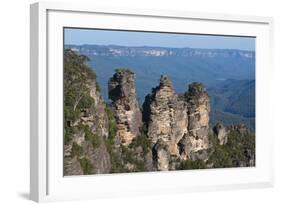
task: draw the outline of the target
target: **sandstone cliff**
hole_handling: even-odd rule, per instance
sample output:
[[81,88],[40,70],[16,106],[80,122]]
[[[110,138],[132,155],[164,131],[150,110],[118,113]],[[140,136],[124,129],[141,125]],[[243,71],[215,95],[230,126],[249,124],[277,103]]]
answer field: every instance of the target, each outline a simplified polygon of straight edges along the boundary
[[152,142],[155,155],[156,155],[155,159],[157,160],[157,170],[167,170],[169,167],[169,160],[167,159],[170,155],[174,155],[179,156],[178,146],[177,145],[181,138],[188,132],[187,127],[188,123],[187,112],[187,108],[185,102],[178,100],[178,96],[176,95],[171,82],[167,76],[161,76],[159,86],[153,89],[151,94],[146,97],[146,102],[144,102],[144,112],[147,116],[145,117],[148,130],[148,135]]
[[184,159],[192,159],[191,154],[203,150],[207,150],[209,147],[209,118],[210,106],[209,97],[207,93],[203,84],[195,82],[189,85],[188,92],[185,93],[185,100],[187,104],[188,125],[187,130],[188,128],[188,134],[183,138],[181,140],[178,145],[180,150],[181,156]]
[[197,160],[198,158],[206,160],[207,156],[206,153],[199,155],[198,151],[207,150],[209,147],[209,113],[210,109],[209,98],[203,85],[198,83],[192,83],[189,87],[188,91],[183,99],[176,94],[173,88],[172,83],[167,76],[161,76],[159,86],[153,89],[151,94],[147,96],[144,105],[144,119],[145,119],[148,131],[148,136],[151,140],[154,153],[155,164],[158,170],[165,170],[169,169],[169,162],[168,158],[171,156],[184,160],[190,159],[193,160]]
[[105,141],[108,136],[108,117],[105,108],[105,104],[101,96],[94,72],[90,70],[85,63],[87,59],[85,57],[77,55],[76,53],[70,50],[66,50],[64,56],[65,63],[64,70],[64,81],[65,91],[64,108],[64,121],[65,125],[64,140],[64,175],[75,175],[99,173],[108,173],[111,168],[110,157],[105,146]]
[[114,111],[117,127],[117,136],[120,140],[123,145],[129,145],[136,136],[140,133],[140,129],[142,125],[142,116],[136,95],[135,82],[135,74],[127,69],[119,69],[109,81],[108,85],[109,91],[109,97],[112,101],[112,104]]

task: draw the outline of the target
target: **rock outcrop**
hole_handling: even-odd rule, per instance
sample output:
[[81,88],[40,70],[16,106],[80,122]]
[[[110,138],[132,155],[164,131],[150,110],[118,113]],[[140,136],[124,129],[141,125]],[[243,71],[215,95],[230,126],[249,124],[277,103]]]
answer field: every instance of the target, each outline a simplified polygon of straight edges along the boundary
[[[173,88],[172,83],[167,76],[161,76],[160,85],[153,89],[151,94],[147,96],[144,105],[144,117],[148,130],[147,134],[151,140],[154,151],[154,158],[158,160],[156,164],[158,170],[166,170],[166,166],[167,158],[170,156],[176,157],[182,160],[186,160],[188,159],[195,160],[199,159],[206,160],[208,156],[206,152],[202,151],[209,149],[209,113],[210,109],[209,98],[203,85],[198,83],[192,83],[189,87],[189,89],[184,98],[179,97],[175,92]],[[167,149],[163,149],[163,144],[166,144]],[[159,143],[162,145],[160,150],[158,145]]]
[[157,170],[162,171],[168,171],[169,169],[170,156],[171,156],[167,142],[163,141],[162,139],[158,139],[156,143],[153,147],[152,149],[154,166],[155,166]]
[[209,97],[207,93],[203,84],[195,82],[189,85],[189,90],[185,95],[185,99],[187,104],[188,126],[188,132],[186,136],[182,138],[178,145],[181,153],[181,157],[184,159],[191,159],[191,153],[195,153],[201,150],[205,150],[209,148],[209,118],[210,106]]
[[226,127],[224,127],[222,123],[217,123],[214,128],[214,130],[213,128],[215,134],[217,135],[219,142],[220,145],[225,145],[227,142],[227,131]]
[[64,156],[64,175],[68,176],[75,175],[83,175],[83,171],[80,164],[78,157],[76,156],[72,158],[67,156]]
[[114,111],[117,127],[117,139],[118,137],[123,145],[129,145],[132,141],[139,133],[142,126],[142,115],[137,99],[136,95],[135,82],[135,74],[127,69],[119,69],[113,76],[109,81],[108,85],[109,91],[109,97],[112,101],[112,104]]
[[[104,140],[108,138],[108,119],[107,115],[105,111],[105,104],[98,89],[95,81],[84,82],[88,89],[88,94],[92,101],[91,106],[85,109],[81,109],[79,116],[71,126],[74,131],[72,141],[67,145],[65,145],[65,153],[64,151],[65,159],[65,175],[78,175],[85,174],[81,165],[80,160],[83,159],[88,159],[91,164],[93,168],[92,173],[109,173],[111,169],[110,157],[104,144]],[[93,140],[97,141],[98,145],[94,146],[92,142]],[[74,149],[74,142],[76,147]],[[81,149],[81,151],[77,150]]]
[[100,139],[100,142],[99,146],[95,147],[93,147],[92,143],[89,141],[85,141],[82,146],[84,156],[89,159],[89,160],[94,167],[94,172],[97,174],[101,174],[110,173],[111,167],[111,163],[110,156],[102,139]]
[[93,132],[102,137],[107,138],[109,133],[108,128],[108,118],[106,110],[105,112],[106,107],[105,103],[97,86],[97,82],[96,81],[92,81],[89,85],[89,94],[92,99],[93,99],[92,109],[90,109],[88,113],[84,111],[84,115],[85,116],[80,119],[84,120],[84,124],[88,124],[91,128]]
[[65,101],[64,110],[65,120],[64,145],[64,175],[76,175],[98,173],[109,173],[111,169],[110,157],[105,146],[105,141],[108,137],[109,133],[108,116],[106,112],[106,106],[99,89],[96,79],[95,73],[85,64],[86,58],[70,50],[66,50],[64,56],[65,63],[64,67]]
[[[157,163],[159,170],[165,170],[167,169],[165,156],[168,156],[167,151],[171,155],[179,156],[179,153],[177,145],[180,140],[187,132],[187,123],[188,125],[186,106],[185,102],[179,100],[173,88],[172,83],[167,76],[161,76],[160,83],[157,87],[153,89],[151,94],[146,97],[146,101],[144,103],[144,113],[149,116],[145,116],[146,122],[148,129],[147,134],[151,140],[153,145],[156,149],[155,148],[155,153],[158,157]],[[167,149],[160,148],[159,150],[158,146],[159,142],[162,145],[166,143]]]

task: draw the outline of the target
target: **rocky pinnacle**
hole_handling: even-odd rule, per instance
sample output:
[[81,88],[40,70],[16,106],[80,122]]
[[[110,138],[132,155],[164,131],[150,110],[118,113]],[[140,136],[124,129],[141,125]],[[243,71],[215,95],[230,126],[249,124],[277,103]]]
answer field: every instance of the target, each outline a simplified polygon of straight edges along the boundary
[[[195,154],[199,151],[208,149],[209,145],[209,139],[208,135],[209,125],[209,112],[210,110],[209,97],[203,85],[199,83],[193,83],[189,85],[189,89],[182,100],[175,92],[172,83],[167,76],[161,76],[159,85],[153,89],[151,94],[148,95],[144,103],[145,122],[148,128],[148,135],[152,142],[152,147],[154,155],[155,165],[158,170],[165,170],[169,169],[169,165],[167,165],[168,159],[171,156],[185,160],[195,158],[198,156],[190,156]],[[159,146],[160,143],[163,146]]]
[[139,134],[140,129],[142,125],[142,116],[140,108],[137,99],[136,95],[135,82],[135,74],[131,71],[127,69],[118,69],[111,79],[110,79],[108,83],[109,93],[109,97],[112,101],[117,127],[117,136],[123,145],[127,145],[131,143],[134,138]]

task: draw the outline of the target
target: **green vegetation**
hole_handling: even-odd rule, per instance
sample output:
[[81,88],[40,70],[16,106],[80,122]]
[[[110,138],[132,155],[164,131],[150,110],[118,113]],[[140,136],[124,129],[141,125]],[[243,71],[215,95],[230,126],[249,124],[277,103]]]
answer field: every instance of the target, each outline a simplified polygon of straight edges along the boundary
[[111,107],[108,106],[110,105],[106,105],[105,111],[106,111],[108,118],[109,134],[108,138],[111,144],[114,144],[114,140],[116,136],[117,128],[117,127],[113,111],[112,111]]
[[93,103],[94,103],[94,99],[89,95],[89,87],[86,83],[96,79],[96,74],[90,68],[86,63],[90,60],[86,56],[80,55],[69,49],[65,49],[64,52],[64,136],[65,144],[69,143],[72,139],[74,128],[71,128],[71,125],[77,120],[81,113],[81,109],[90,108]]
[[74,129],[75,131],[74,127],[66,127],[65,125],[64,130],[64,144],[69,144],[71,141],[75,132]]
[[[136,172],[145,171],[145,160],[144,158],[148,151],[150,146],[147,136],[139,135],[141,136],[136,137],[133,141],[128,147],[121,145],[118,147],[115,146],[114,142],[115,141],[110,138],[109,137],[106,141],[106,146],[111,158],[111,173],[115,173]],[[128,169],[127,165],[129,165],[133,167],[129,169]]]
[[85,134],[85,140],[87,140],[91,142],[94,148],[96,148],[100,146],[101,142],[101,141],[100,137],[92,132],[89,126],[90,125],[81,125],[79,126],[81,131],[82,130],[83,130]]
[[150,148],[151,144],[151,142],[148,136],[147,137],[147,132],[145,126],[143,126],[143,128],[140,134],[141,135],[139,135],[135,138],[134,138],[132,142],[129,146],[130,148],[135,149],[140,146],[142,149],[144,154],[147,154]]
[[209,159],[207,163],[212,164],[214,168],[235,167],[240,166],[241,163],[247,166],[249,166],[249,158],[255,154],[255,135],[250,133],[246,133],[242,134],[237,130],[233,130],[229,132],[227,144],[223,145],[219,145],[218,140],[214,138],[216,137],[211,137],[211,138],[213,145],[213,150],[214,150]]
[[207,168],[206,165],[206,163],[204,161],[200,160],[193,161],[189,160],[185,160],[185,161],[180,162],[179,166],[176,168],[179,170],[183,170],[198,169],[203,169]]
[[133,72],[129,69],[127,68],[118,68],[114,70],[116,72],[114,73],[127,72],[131,72],[129,73]]
[[244,166],[250,166],[249,160],[255,153],[255,135],[247,132],[241,133],[237,130],[231,130],[228,136],[228,142],[224,145],[219,145],[219,141],[216,135],[210,135],[210,142],[212,146],[209,150],[210,157],[206,162],[201,160],[197,160],[193,161],[189,160],[181,161],[176,161],[178,165],[177,165],[176,169],[182,170],[197,169],[204,169],[209,167],[216,168],[224,168]]
[[130,163],[129,164],[133,165],[134,168],[132,170],[128,170],[126,171],[138,172],[145,171],[144,164],[144,159],[142,158],[139,159],[135,149],[131,149],[127,147],[121,145],[121,149],[122,157],[124,164]]
[[111,163],[111,173],[120,173],[125,172],[125,170],[122,158],[120,149],[115,146],[115,143],[113,138],[107,138],[109,139],[105,140],[105,143],[108,154],[109,152]]
[[80,164],[83,171],[83,173],[84,175],[95,174],[94,167],[91,163],[90,160],[86,158],[82,158],[81,160],[80,158]]
[[106,106],[105,110],[107,114],[108,118],[108,124],[109,134],[107,139],[105,142],[106,147],[108,152],[110,156],[111,164],[111,173],[119,173],[126,172],[123,161],[120,149],[119,148],[115,146],[116,142],[116,137],[117,127],[116,122],[112,108],[111,109],[110,105],[106,104]]
[[211,123],[215,124],[215,123],[220,121],[224,123],[224,125],[231,125],[241,123],[243,123],[253,130],[255,130],[255,80],[236,80],[230,79],[221,82],[209,89],[208,92],[211,97]]
[[242,123],[246,125],[253,130],[255,129],[255,118],[253,117],[243,117],[237,114],[233,114],[228,112],[224,112],[219,110],[211,109],[210,116],[210,120],[211,118],[210,124],[214,126],[217,122],[223,122],[224,125],[229,126],[233,124],[237,124]]
[[75,156],[79,157],[80,156],[81,156],[83,151],[81,146],[79,145],[75,142],[73,142],[72,147],[71,154],[72,158]]

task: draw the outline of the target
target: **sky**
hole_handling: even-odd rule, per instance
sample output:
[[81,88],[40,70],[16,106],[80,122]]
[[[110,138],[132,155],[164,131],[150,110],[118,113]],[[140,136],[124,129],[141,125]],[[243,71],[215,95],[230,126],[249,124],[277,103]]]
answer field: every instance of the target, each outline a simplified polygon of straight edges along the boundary
[[100,30],[92,29],[64,28],[64,40],[65,44],[70,44],[81,45],[85,44],[108,45],[135,46],[149,46],[170,47],[179,48],[186,47],[195,48],[218,49],[231,49],[250,50],[255,51],[255,38],[253,37],[220,36],[216,35],[177,34],[165,33],[140,32],[124,31]]

